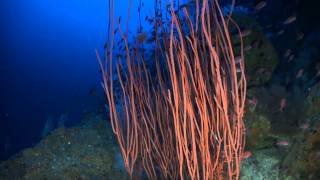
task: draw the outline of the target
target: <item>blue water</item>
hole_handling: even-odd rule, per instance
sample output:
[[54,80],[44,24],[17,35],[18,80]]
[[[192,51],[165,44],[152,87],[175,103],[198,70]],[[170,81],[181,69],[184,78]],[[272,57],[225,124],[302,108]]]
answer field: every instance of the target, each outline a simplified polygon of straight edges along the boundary
[[[85,112],[96,112],[104,99],[100,82],[100,73],[94,49],[98,48],[101,52],[106,39],[108,19],[108,0],[102,0],[13,0],[3,0],[1,4],[1,24],[0,28],[1,38],[1,74],[0,78],[1,82],[0,136],[0,160],[6,159],[11,155],[24,148],[31,146],[39,141],[47,119],[51,116],[57,118],[64,113],[68,114],[67,127],[79,121]],[[116,16],[122,16],[123,26],[127,15],[128,1],[121,0],[115,2]],[[130,21],[130,31],[135,32],[137,28],[137,2],[133,1],[132,11]],[[152,11],[151,6],[154,1],[144,2],[143,18]],[[144,22],[142,26],[147,26]]]

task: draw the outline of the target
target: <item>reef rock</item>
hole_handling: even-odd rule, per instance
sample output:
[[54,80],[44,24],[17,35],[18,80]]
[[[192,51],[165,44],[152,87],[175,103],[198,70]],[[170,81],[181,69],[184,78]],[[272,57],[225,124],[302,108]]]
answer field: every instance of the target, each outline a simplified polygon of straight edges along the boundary
[[[243,39],[243,43],[245,59],[245,68],[248,86],[257,86],[262,85],[266,83],[270,80],[279,60],[278,56],[271,42],[266,36],[257,22],[252,18],[248,15],[244,14],[235,13],[234,18],[237,23],[240,27],[242,32]],[[235,52],[236,56],[240,56],[240,45],[239,36],[235,29],[231,27],[231,29],[234,34],[232,37],[232,41],[235,48]]]

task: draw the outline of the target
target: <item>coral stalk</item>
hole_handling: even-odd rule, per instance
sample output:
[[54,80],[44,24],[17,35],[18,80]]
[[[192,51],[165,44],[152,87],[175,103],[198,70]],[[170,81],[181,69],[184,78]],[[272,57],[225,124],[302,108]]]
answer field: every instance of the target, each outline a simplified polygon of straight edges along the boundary
[[[125,166],[130,176],[135,176],[138,166],[142,166],[147,176],[152,179],[159,177],[167,179],[239,179],[241,158],[245,143],[245,129],[243,119],[246,90],[246,82],[244,73],[243,48],[241,44],[241,62],[237,65],[229,31],[230,25],[241,31],[229,14],[226,18],[222,13],[218,0],[204,0],[200,2],[196,0],[195,5],[196,14],[193,21],[187,9],[183,7],[183,13],[177,15],[171,1],[171,23],[163,24],[161,19],[155,18],[156,40],[156,47],[154,61],[155,76],[151,76],[151,71],[147,68],[144,53],[139,50],[139,42],[133,46],[128,44],[128,34],[122,32],[118,21],[119,32],[126,48],[126,67],[118,64],[116,69],[120,90],[115,92],[113,70],[113,42],[114,32],[112,31],[105,62],[98,57],[102,73],[105,93],[109,104],[110,118],[113,130],[117,138]],[[111,0],[111,14],[113,14],[113,1]],[[110,22],[113,30],[114,23]],[[160,3],[156,0],[156,6]],[[116,94],[119,99],[115,100]],[[109,69],[105,67],[109,64]]]

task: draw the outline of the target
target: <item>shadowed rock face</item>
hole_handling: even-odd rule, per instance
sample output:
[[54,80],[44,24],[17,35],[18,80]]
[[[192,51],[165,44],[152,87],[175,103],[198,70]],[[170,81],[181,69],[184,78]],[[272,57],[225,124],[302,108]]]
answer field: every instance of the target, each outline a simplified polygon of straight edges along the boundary
[[81,124],[69,129],[61,128],[56,129],[49,135],[43,138],[41,142],[34,147],[23,151],[11,159],[0,164],[0,179],[84,179],[127,179],[126,172],[121,164],[121,156],[119,157],[119,152],[116,144],[113,138],[113,134],[111,128],[106,120],[101,116],[90,114],[83,120]]
[[[243,36],[244,47],[245,53],[244,51],[245,70],[247,81],[248,86],[258,86],[265,85],[271,78],[275,69],[278,64],[279,59],[277,53],[274,48],[270,40],[266,36],[258,22],[251,17],[250,15],[234,13],[234,18],[241,28],[244,33],[246,33],[244,38]],[[235,47],[235,51],[236,57],[240,55],[239,37],[236,33],[232,38],[233,43]]]

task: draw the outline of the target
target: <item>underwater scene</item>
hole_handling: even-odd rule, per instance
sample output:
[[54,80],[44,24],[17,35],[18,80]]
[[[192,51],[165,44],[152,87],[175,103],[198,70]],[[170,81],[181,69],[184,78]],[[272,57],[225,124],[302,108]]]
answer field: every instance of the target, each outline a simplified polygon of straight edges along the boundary
[[173,180],[177,179],[208,180],[320,180],[320,1],[316,0],[90,0],[4,0],[0,2],[0,48],[0,84],[0,180],[97,180],[156,179]]

